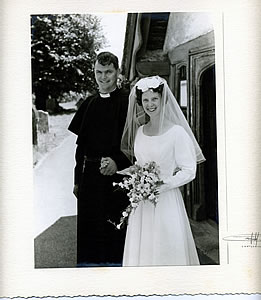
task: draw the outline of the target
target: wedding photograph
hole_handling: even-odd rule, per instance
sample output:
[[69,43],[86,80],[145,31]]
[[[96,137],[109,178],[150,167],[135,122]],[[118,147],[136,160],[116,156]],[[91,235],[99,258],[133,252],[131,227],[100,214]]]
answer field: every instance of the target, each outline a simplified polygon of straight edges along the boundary
[[31,15],[32,124],[35,232],[34,243],[34,268],[126,267],[219,265],[219,230],[217,144],[215,52],[215,36],[212,14],[204,12],[132,13]]
[[260,170],[261,135],[259,138],[261,91],[259,87],[260,70],[258,58],[260,54],[260,1],[254,0],[208,1],[204,0],[120,1],[26,0],[22,2],[10,0],[4,2],[0,11],[2,36],[0,68],[1,78],[1,149],[0,154],[1,186],[0,217],[1,253],[0,298],[63,299],[107,298],[136,299],[161,297],[173,299],[207,298],[253,298],[260,293],[260,200],[261,186],[258,182]]

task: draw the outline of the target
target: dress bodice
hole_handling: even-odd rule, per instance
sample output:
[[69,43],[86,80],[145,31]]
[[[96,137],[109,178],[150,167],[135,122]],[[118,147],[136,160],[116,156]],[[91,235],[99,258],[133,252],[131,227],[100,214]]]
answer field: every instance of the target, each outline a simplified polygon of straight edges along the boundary
[[184,168],[195,168],[196,163],[196,159],[194,147],[192,142],[185,130],[181,126],[175,125],[159,136],[149,136],[144,134],[143,129],[144,126],[139,127],[136,135],[134,149],[135,156],[137,160],[137,163],[142,165],[150,161],[155,161],[160,168],[161,175],[162,179],[172,175],[177,168],[181,169]]

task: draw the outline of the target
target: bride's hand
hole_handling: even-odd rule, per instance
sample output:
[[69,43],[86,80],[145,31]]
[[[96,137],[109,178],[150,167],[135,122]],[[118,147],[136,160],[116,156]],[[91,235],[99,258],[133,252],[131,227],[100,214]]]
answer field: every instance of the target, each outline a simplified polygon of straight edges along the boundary
[[160,194],[169,190],[170,189],[168,184],[164,183],[163,184],[159,186],[157,190],[158,194]]
[[130,170],[131,167],[127,167],[129,168],[126,168],[122,170],[116,172],[117,174],[124,175],[131,175]]

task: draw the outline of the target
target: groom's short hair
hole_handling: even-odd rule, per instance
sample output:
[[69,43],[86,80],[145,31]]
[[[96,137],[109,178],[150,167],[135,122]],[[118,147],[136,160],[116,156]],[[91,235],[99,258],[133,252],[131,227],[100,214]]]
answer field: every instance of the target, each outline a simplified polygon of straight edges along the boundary
[[113,65],[116,70],[119,69],[119,65],[117,56],[110,52],[102,52],[98,54],[96,58],[95,63],[97,62],[103,66],[113,64]]

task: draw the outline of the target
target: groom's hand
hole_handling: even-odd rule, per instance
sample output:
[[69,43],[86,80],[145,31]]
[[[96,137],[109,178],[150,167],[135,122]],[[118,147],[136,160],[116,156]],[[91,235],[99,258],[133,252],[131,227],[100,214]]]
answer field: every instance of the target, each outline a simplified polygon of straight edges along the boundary
[[100,173],[103,175],[110,176],[115,174],[116,173],[118,169],[116,164],[114,160],[109,157],[106,157],[101,159]]

